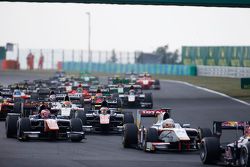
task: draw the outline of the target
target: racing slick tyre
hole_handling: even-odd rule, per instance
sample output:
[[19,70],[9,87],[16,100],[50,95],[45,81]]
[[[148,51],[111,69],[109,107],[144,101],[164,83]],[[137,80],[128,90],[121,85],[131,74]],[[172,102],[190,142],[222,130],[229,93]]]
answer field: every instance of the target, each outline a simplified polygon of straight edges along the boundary
[[220,142],[218,138],[216,137],[206,137],[202,139],[200,146],[200,157],[203,164],[214,164],[219,160],[220,156]]
[[123,124],[133,123],[132,124],[134,123],[134,118],[132,113],[124,113],[124,119]]
[[[70,120],[71,132],[83,132],[82,123],[82,121],[78,118],[73,118],[71,119]],[[72,134],[70,137],[71,141],[74,142],[79,142],[83,139],[82,135],[78,134]]]
[[75,118],[79,118],[82,122],[82,125],[86,125],[87,123],[86,112],[84,111],[76,111]]
[[21,103],[19,102],[15,102],[13,108],[13,112],[16,113],[21,113]]
[[157,79],[156,78],[154,85],[156,85],[156,88],[154,89],[160,90],[160,81]]
[[6,135],[7,138],[15,137],[17,133],[17,125],[18,117],[20,116],[16,115],[7,115],[5,123]]
[[208,128],[200,128],[198,129],[199,135],[200,140],[201,140],[206,137],[212,137],[213,136],[212,131]]
[[250,167],[250,143],[248,143],[242,147],[240,151],[240,166],[243,167]]
[[145,100],[143,100],[147,103],[151,103],[152,104],[147,107],[150,109],[154,108],[153,107],[153,104],[152,93],[145,93]]
[[156,150],[148,150],[147,147],[147,142],[158,142],[158,133],[157,129],[153,128],[148,128],[146,132],[145,137],[143,149],[145,152],[153,152]]
[[80,102],[81,108],[84,108],[84,102],[85,104],[84,99],[83,97],[82,97],[80,97]]
[[122,99],[118,97],[117,100],[117,106],[118,108],[122,108],[123,107],[122,100]]
[[17,122],[17,136],[18,140],[23,141],[27,141],[28,139],[28,137],[24,135],[25,130],[26,131],[30,131],[31,130],[31,126],[30,119],[28,118],[20,118]]
[[125,124],[124,127],[123,142],[123,147],[125,148],[129,148],[135,146],[137,146],[138,142],[138,129],[136,125],[132,123],[127,123],[129,124]]

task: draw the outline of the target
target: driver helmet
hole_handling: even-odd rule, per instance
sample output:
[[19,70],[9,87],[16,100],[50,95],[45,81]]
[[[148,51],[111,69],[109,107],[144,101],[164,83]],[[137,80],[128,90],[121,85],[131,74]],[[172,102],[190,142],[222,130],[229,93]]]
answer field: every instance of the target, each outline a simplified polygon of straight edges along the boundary
[[100,110],[101,115],[102,114],[106,114],[109,109],[107,108],[109,107],[101,107]]
[[43,109],[45,110],[42,110],[40,114],[41,114],[41,118],[46,119],[47,117],[48,119],[50,115],[50,111],[47,109]]
[[169,118],[165,120],[164,120],[162,125],[164,129],[165,128],[173,128],[174,127],[174,123],[173,119]]
[[70,107],[71,106],[71,102],[70,101],[66,101],[63,103],[64,107]]
[[56,101],[56,95],[55,94],[51,94],[49,97],[50,101]]
[[135,93],[135,90],[133,89],[128,91],[130,92],[128,93]]

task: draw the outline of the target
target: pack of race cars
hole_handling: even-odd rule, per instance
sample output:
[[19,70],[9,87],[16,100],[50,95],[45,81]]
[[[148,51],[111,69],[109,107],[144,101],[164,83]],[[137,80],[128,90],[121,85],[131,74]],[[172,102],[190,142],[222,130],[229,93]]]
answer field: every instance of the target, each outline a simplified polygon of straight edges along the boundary
[[[160,90],[160,81],[154,79],[147,73],[137,75],[134,73],[129,73],[122,77],[119,76],[109,77],[107,84],[100,83],[99,78],[86,73],[82,73],[78,76],[68,76],[62,72],[57,72],[55,76],[47,80],[24,81],[5,87],[0,85],[0,118],[5,120],[6,138],[16,138],[21,141],[33,139],[46,139],[53,140],[68,139],[74,142],[79,142],[86,138],[86,134],[93,133],[117,133],[122,134],[122,144],[124,148],[134,148],[143,150],[146,152],[156,152],[157,150],[172,151],[200,151],[201,162],[205,164],[221,164],[231,166],[250,166],[250,122],[230,121],[214,121],[212,131],[208,128],[191,128],[190,124],[183,124],[175,122],[171,117],[171,109],[167,108],[153,109],[153,99],[152,94],[149,90]],[[226,130],[235,130],[237,135],[239,131],[243,134],[230,143],[222,143],[220,139],[222,134]],[[142,124],[144,117],[156,117],[156,122],[149,127]],[[135,110],[134,114],[131,112],[125,112],[123,108],[130,108]]]

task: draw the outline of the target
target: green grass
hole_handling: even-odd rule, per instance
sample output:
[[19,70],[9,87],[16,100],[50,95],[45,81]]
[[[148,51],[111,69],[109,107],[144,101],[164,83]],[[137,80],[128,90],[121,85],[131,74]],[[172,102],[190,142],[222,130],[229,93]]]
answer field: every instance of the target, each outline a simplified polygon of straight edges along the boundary
[[229,96],[244,100],[250,102],[250,89],[241,89],[241,83],[239,78],[232,78],[216,77],[212,77],[192,76],[155,76],[155,78],[173,80],[184,81],[192,84],[210,89],[229,95]]

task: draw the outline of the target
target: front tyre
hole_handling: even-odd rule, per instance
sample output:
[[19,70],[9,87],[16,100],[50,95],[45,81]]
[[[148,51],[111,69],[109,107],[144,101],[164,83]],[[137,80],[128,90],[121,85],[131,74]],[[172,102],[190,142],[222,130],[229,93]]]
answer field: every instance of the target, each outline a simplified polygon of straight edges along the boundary
[[26,118],[21,118],[18,120],[17,127],[17,136],[18,140],[22,141],[26,141],[28,140],[28,136],[26,136],[24,132],[29,131],[31,131],[31,126],[30,119],[25,117]]
[[[70,121],[71,132],[83,132],[82,123],[82,121],[78,118],[72,118]],[[76,134],[72,133],[70,137],[71,141],[74,142],[80,142],[83,138],[84,137],[80,134]]]
[[125,124],[124,127],[123,143],[123,147],[126,148],[132,147],[133,146],[137,146],[138,142],[138,129],[136,125],[132,123],[127,123],[129,124]]
[[219,159],[220,155],[220,142],[218,138],[214,137],[206,137],[202,139],[200,147],[200,157],[203,164],[212,164],[216,163]]

